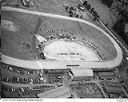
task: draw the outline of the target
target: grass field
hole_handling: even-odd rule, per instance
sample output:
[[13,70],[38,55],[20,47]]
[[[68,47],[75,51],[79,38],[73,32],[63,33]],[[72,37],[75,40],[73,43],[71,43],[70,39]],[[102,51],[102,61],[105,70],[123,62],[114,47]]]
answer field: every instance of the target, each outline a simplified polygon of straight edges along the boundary
[[[59,33],[69,35],[73,34],[76,38],[78,40],[85,39],[81,41],[83,41],[90,44],[90,46],[93,45],[93,46],[99,53],[102,56],[103,60],[109,60],[115,58],[116,54],[116,51],[113,45],[109,39],[101,32],[94,28],[86,24],[81,23],[67,20],[54,18],[46,17],[41,17],[42,21],[43,21],[39,31],[38,34],[41,35],[46,38],[49,36],[53,35],[54,36]],[[19,28],[18,31],[10,31],[7,29],[3,27],[2,28],[2,53],[3,53],[10,56],[23,59],[34,59],[34,56],[32,42],[32,34],[33,34],[39,17],[37,16],[30,15],[21,13],[11,12],[4,12],[3,10],[2,15],[2,20],[10,21],[12,22]]]

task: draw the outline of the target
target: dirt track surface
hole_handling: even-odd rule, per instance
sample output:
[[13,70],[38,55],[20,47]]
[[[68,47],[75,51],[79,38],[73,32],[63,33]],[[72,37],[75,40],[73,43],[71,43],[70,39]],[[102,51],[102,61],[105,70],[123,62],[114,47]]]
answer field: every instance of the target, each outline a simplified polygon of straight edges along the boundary
[[[92,63],[84,62],[77,62],[78,64],[81,63],[81,67],[84,67],[87,63],[90,67],[94,67],[95,66],[98,67],[98,66],[102,67],[102,65],[105,65],[106,67],[110,67],[110,65],[107,65],[109,61],[109,64],[114,64],[111,66],[113,66],[120,63],[122,59],[122,53],[120,48],[116,42],[106,33],[102,30],[93,24],[88,22],[89,21],[79,20],[81,19],[72,18],[64,16],[52,14],[40,12],[25,10],[22,9],[8,8],[6,8],[6,7],[2,9],[5,10],[10,11],[10,9],[13,11],[27,13],[34,15],[38,15],[47,17],[48,19],[47,23],[49,21],[52,26],[54,23],[54,26],[50,27],[50,30],[53,29],[52,32],[54,32],[53,34],[55,33],[54,30],[57,31],[59,30],[56,28],[64,27],[60,29],[65,29],[63,28],[68,27],[66,30],[66,33],[73,33],[80,39],[81,38],[87,39],[92,42],[93,41],[100,49],[101,53],[103,53],[104,57],[106,57],[108,61],[107,61],[103,63],[99,63],[95,62],[95,64],[92,61]],[[53,66],[55,65],[56,66],[56,63],[59,65],[58,68],[61,65],[64,65],[64,62],[63,62],[58,63],[57,61],[55,64],[53,61],[52,64],[48,67],[50,68],[53,64]],[[46,37],[48,34],[40,32],[45,35],[42,36]],[[118,53],[111,53],[108,51],[114,51]],[[43,66],[47,66],[45,62]],[[107,56],[113,56],[113,58],[109,57]],[[72,62],[69,62],[69,66],[71,64]],[[43,64],[42,60],[41,63]],[[94,66],[92,66],[93,63]],[[50,16],[50,20],[49,18]],[[44,29],[43,31],[45,31]],[[96,64],[97,63],[97,65],[95,65]],[[91,65],[89,65],[90,63]],[[57,18],[59,19],[56,19]],[[46,20],[45,21],[46,23]],[[68,26],[67,25],[68,23]],[[75,26],[72,26],[73,25]]]
[[[32,35],[34,32],[35,27],[37,23],[39,16],[20,13],[14,12],[7,12],[3,11],[2,14],[3,15],[2,18],[4,20],[8,20],[14,23],[15,25],[19,27],[19,30],[15,32],[13,32],[3,28],[2,31],[2,39],[3,44],[2,48],[2,52],[13,57],[24,59],[34,59],[32,48],[33,48],[32,43],[31,45],[32,39]],[[79,38],[83,38],[95,44],[96,48],[102,55],[103,59],[107,60],[112,59],[116,56],[116,52],[114,47],[110,40],[102,33],[94,28],[82,23],[70,21],[69,20],[53,18],[49,17],[42,17],[43,22],[38,33],[40,35],[47,37],[51,35],[55,35],[57,33],[68,34],[72,33],[73,34]],[[30,46],[29,50],[26,45],[22,46],[23,42],[24,43],[29,44]],[[4,45],[5,44],[7,45]]]

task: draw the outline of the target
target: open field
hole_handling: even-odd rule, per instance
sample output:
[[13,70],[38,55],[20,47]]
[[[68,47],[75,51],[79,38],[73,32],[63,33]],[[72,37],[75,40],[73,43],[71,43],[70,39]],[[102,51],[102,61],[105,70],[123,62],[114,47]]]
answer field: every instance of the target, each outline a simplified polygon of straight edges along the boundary
[[[67,35],[74,34],[72,35],[76,36],[77,40],[81,40],[85,42],[85,43],[89,42],[91,46],[92,43],[94,45],[92,45],[101,55],[103,60],[108,60],[113,59],[116,55],[116,51],[113,44],[111,42],[103,33],[94,28],[82,23],[70,21],[68,20],[58,19],[46,17],[42,17],[43,22],[41,26],[40,25],[40,30],[38,33],[46,38],[51,35],[57,36],[55,35],[59,33],[65,34],[69,34]],[[36,16],[25,14],[14,12],[8,12],[8,13],[3,11],[2,14],[3,14],[2,19],[3,20],[11,21],[12,22],[18,27],[19,27],[18,31],[13,32],[8,30],[3,27],[2,32],[2,53],[17,58],[29,59],[33,59],[34,58],[33,53],[33,47],[31,43],[32,41],[32,35],[34,32],[35,27],[37,23],[39,16]],[[26,47],[21,45],[24,43],[30,45],[29,49]],[[15,53],[14,51],[15,49]]]
[[[40,15],[42,18],[42,16],[49,17],[53,19],[52,21],[57,18],[60,19],[61,19],[61,25],[63,20],[68,21],[66,24],[67,26],[71,27],[70,29],[66,30],[62,28],[61,27],[61,31],[64,31],[66,35],[66,36],[73,35],[76,37],[75,41],[79,40],[78,41],[84,40],[81,42],[84,42],[85,46],[90,46],[90,48],[98,52],[99,56],[103,59],[103,62],[80,62],[78,61],[75,66],[78,66],[82,68],[85,68],[85,66],[90,68],[91,67],[96,67],[94,68],[101,67],[110,67],[108,68],[114,67],[120,64],[122,59],[122,52],[120,47],[119,46],[110,35],[106,33],[101,29],[99,28],[95,25],[87,21],[75,18],[74,18],[63,16],[52,14],[40,12],[36,12],[28,10],[19,9],[6,7],[3,7],[2,10],[7,12],[8,11],[20,12],[35,15]],[[98,43],[95,41],[89,40],[93,38],[90,37],[94,37],[93,34],[95,31],[99,32],[95,34],[102,34],[98,36],[103,38],[108,39],[108,43],[110,42],[115,47],[111,48],[111,50],[115,49],[117,53],[115,57],[115,58],[108,57],[107,53],[103,52],[104,51],[100,48],[103,48],[103,45],[102,47],[100,43],[99,46],[101,47],[99,47],[101,52],[98,51],[95,43]],[[73,61],[67,62],[50,61],[50,60],[45,62],[45,60],[43,63],[43,60],[39,60],[41,61],[39,62],[34,66],[31,66],[31,68],[35,68],[35,66],[39,66],[39,68],[45,68],[45,67],[49,68],[53,67],[55,68],[59,68],[63,66],[63,68],[69,67],[69,65],[74,67]],[[11,64],[21,65],[21,67],[29,67],[30,69],[30,65],[27,64],[28,62],[33,64],[36,62],[26,61],[25,63],[25,60],[20,60],[16,59],[3,56],[3,61],[7,63]],[[87,35],[88,40],[87,38],[86,40],[86,35],[80,36],[79,33],[84,33],[87,31],[82,31],[82,27],[85,26],[85,24],[89,30],[90,28],[92,32],[93,30],[93,33],[90,33],[88,37]],[[71,32],[72,29],[74,30],[72,26],[70,24],[70,21],[73,24],[80,23],[79,26],[79,28],[81,23],[83,24],[80,30],[77,30],[75,34]],[[53,29],[52,32],[52,38],[56,38],[56,33]],[[7,24],[4,24],[6,25],[2,27],[6,29],[7,30],[9,30]],[[48,37],[44,35],[44,37],[45,37],[47,38]],[[69,30],[70,32],[65,32]],[[65,22],[62,23],[65,25]],[[46,31],[49,32],[49,29]],[[105,56],[107,57],[109,58],[105,58]],[[77,25],[76,28],[74,29],[77,29]],[[59,22],[57,21],[56,21],[57,23]],[[15,59],[16,60],[16,64],[15,61]],[[49,43],[49,38],[48,41]],[[24,63],[23,65],[21,64]],[[52,22],[51,24],[53,24]],[[13,26],[15,28],[14,26],[15,24]],[[12,25],[10,26],[12,27]],[[57,24],[56,26],[58,26]],[[51,38],[50,40],[52,40]],[[98,41],[100,41],[99,39]],[[107,48],[106,50],[108,50]]]
[[[128,88],[125,90],[125,79],[127,80],[128,53],[124,48],[122,41],[119,38],[120,44],[118,41],[118,37],[113,37],[112,29],[110,29],[113,25],[109,10],[105,5],[101,4],[101,0],[87,0],[90,5],[97,11],[100,16],[100,20],[93,20],[93,17],[85,7],[84,13],[85,17],[75,16],[70,16],[68,11],[66,11],[66,7],[78,7],[79,4],[81,4],[80,0],[29,0],[34,4],[29,7],[23,5],[22,0],[2,0],[1,15],[1,44],[1,59],[2,63],[1,70],[1,85],[2,97],[15,97],[29,98],[27,97],[36,98],[99,98],[122,97],[128,97],[127,92]],[[103,25],[98,21],[101,21],[105,24],[109,23],[107,26],[111,31],[105,29],[104,25]],[[103,90],[107,87],[103,85],[105,82],[109,84],[107,90]],[[112,89],[112,92],[117,92],[114,97],[110,90]]]

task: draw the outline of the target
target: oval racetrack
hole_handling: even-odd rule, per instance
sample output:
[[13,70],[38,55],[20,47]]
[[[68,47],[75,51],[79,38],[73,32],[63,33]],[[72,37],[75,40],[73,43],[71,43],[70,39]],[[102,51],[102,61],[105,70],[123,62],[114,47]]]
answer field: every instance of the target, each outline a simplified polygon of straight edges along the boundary
[[48,17],[60,19],[70,20],[71,21],[83,23],[95,28],[96,29],[102,32],[105,36],[109,38],[109,39],[113,44],[116,50],[117,54],[117,55],[114,59],[107,61],[88,61],[90,62],[82,61],[54,61],[46,60],[48,61],[40,60],[31,61],[29,60],[23,60],[10,57],[3,54],[1,56],[2,62],[4,62],[8,64],[12,64],[13,65],[22,67],[26,68],[37,69],[59,69],[68,68],[70,65],[70,68],[78,68],[79,66],[79,69],[94,68],[112,68],[119,65],[121,62],[123,57],[122,55],[122,51],[118,44],[110,35],[100,28],[92,23],[89,22],[81,19],[68,17],[66,16],[57,15],[53,14],[46,13],[35,11],[33,11],[22,9],[10,7],[1,7],[2,11],[8,11],[8,12],[10,11],[22,13],[33,15],[43,16]]

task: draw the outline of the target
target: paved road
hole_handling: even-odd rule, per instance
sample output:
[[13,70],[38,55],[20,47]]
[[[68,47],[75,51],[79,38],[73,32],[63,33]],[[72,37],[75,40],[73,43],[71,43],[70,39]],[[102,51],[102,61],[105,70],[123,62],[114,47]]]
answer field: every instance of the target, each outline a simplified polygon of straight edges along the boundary
[[57,61],[47,61],[39,60],[31,61],[18,59],[7,56],[2,54],[1,56],[2,60],[2,62],[6,62],[5,63],[14,65],[26,68],[37,69],[47,69],[45,68],[49,69],[53,68],[57,69],[70,68],[73,70],[76,70],[77,68],[81,69],[82,72],[83,69],[90,68],[112,68],[119,65],[121,62],[123,57],[122,56],[122,51],[118,44],[117,43],[110,35],[100,28],[92,23],[81,19],[68,17],[66,16],[59,15],[46,13],[35,11],[28,10],[24,9],[9,7],[6,7],[2,6],[1,9],[3,11],[8,11],[8,12],[10,11],[22,13],[33,15],[35,15],[49,17],[55,18],[68,20],[73,21],[74,21],[87,24],[88,25],[95,28],[100,31],[108,37],[115,47],[116,51],[117,51],[117,55],[116,58],[110,61],[96,62],[77,62],[79,61],[75,62],[71,61],[69,62]]

